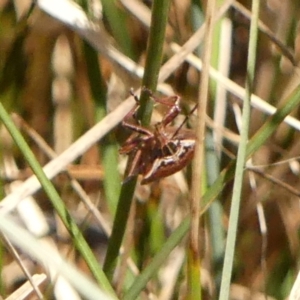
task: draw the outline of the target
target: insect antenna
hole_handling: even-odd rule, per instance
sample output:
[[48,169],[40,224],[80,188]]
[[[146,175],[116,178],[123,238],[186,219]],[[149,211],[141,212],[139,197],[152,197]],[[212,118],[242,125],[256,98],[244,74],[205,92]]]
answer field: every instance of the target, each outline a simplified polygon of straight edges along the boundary
[[183,126],[187,121],[188,119],[194,112],[197,108],[198,105],[196,104],[190,112],[186,115],[184,120],[182,122],[178,127],[174,133],[172,137],[173,138],[177,135]]

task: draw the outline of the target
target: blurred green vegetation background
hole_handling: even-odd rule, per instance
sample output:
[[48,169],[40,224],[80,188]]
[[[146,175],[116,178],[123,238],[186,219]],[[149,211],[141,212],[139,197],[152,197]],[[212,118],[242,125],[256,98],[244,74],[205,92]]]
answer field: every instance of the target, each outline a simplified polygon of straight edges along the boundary
[[[47,3],[60,19],[51,16],[30,0],[12,1],[0,0],[0,101],[13,119],[41,166],[69,148],[72,144],[128,98],[130,89],[136,90],[141,87],[142,77],[139,68],[145,64],[152,1],[125,0],[121,1],[102,0],[70,2],[78,10],[85,14],[91,23],[87,25],[72,17],[75,11]],[[285,299],[289,295],[298,271],[300,247],[299,238],[300,215],[299,196],[299,124],[275,123],[276,130],[250,158],[245,172],[230,299]],[[206,191],[236,156],[238,146],[241,115],[240,86],[245,87],[251,1],[219,1],[216,8],[224,10],[215,22],[211,66],[220,73],[211,76],[207,121],[205,182],[201,183]],[[74,161],[52,181],[66,208],[76,221],[101,267],[103,263],[121,189],[126,162],[124,157],[119,155],[118,150],[130,133],[119,124]],[[175,175],[146,186],[137,184],[128,219],[122,251],[111,283],[116,294],[122,299],[132,290],[138,276],[161,251],[167,240],[189,213],[190,166]],[[261,100],[252,111],[250,125],[250,138],[256,134],[269,117],[265,112],[265,103],[282,108],[290,95],[299,85],[299,3],[295,1],[265,0],[261,6],[254,92]],[[222,190],[203,214],[201,228],[202,241],[201,280],[204,299],[216,299],[219,292],[233,183],[226,179]],[[186,288],[186,235],[158,267],[152,267],[151,280],[145,279],[139,299],[184,299],[188,292]],[[202,56],[203,42],[201,38],[187,59],[172,62],[173,71],[159,85],[155,95],[180,95],[182,112],[173,125],[178,127],[197,101],[199,84],[201,77],[197,59]],[[170,6],[163,48],[162,66],[175,54],[176,45],[184,45],[204,23],[206,1],[172,0]],[[40,210],[49,227],[46,235],[54,241],[59,252],[75,264],[77,268],[91,276],[85,260],[75,247],[74,237],[70,237],[45,192],[41,190],[34,195],[35,209]],[[2,198],[14,188],[14,182],[22,184],[33,172],[19,149],[1,124],[0,137],[0,191]],[[47,272],[19,249],[18,260],[3,237],[0,255],[1,280],[0,293],[4,299],[15,292],[21,284],[27,280],[17,261],[24,261],[31,274]],[[53,290],[55,279],[48,277],[40,287],[45,298],[58,297]],[[165,111],[158,106],[154,108],[152,123],[160,121]],[[20,212],[15,214],[15,221],[30,231]],[[194,128],[195,114],[189,116],[187,127]],[[73,188],[76,179],[85,196]],[[299,117],[299,109],[294,109],[291,114],[297,121]],[[82,198],[87,197],[89,204],[82,204]],[[121,123],[122,117],[115,122]]]

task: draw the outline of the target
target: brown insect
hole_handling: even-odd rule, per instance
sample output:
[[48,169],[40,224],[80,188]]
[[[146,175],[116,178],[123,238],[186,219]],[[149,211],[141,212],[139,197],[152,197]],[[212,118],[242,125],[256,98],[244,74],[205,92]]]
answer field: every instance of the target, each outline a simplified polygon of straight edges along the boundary
[[194,153],[195,143],[195,139],[193,131],[186,129],[181,129],[181,125],[178,129],[168,126],[178,115],[181,111],[179,105],[180,97],[176,95],[169,97],[155,98],[149,90],[152,100],[169,108],[162,120],[154,125],[152,130],[141,126],[136,115],[139,108],[139,99],[134,95],[136,102],[136,106],[127,114],[122,123],[123,126],[134,131],[125,142],[119,151],[122,154],[130,155],[131,159],[131,164],[128,170],[126,181],[137,175],[142,175],[143,177],[141,184],[146,184],[167,176],[174,174],[186,166],[191,160]]

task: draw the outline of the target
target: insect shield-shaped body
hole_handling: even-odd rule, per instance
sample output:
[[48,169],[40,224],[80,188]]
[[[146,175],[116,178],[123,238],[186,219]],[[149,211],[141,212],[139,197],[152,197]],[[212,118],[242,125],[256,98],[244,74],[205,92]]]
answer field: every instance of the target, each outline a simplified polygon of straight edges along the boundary
[[153,131],[139,125],[136,117],[136,113],[139,107],[139,103],[137,97],[135,97],[137,104],[135,108],[123,119],[123,126],[130,129],[134,132],[125,142],[119,152],[122,154],[130,155],[131,160],[131,164],[129,168],[126,181],[135,176],[140,175],[144,176],[140,184],[146,184],[173,174],[185,167],[191,160],[194,154],[195,140],[193,131],[187,129],[183,129],[179,131],[174,128],[168,126],[177,116],[180,112],[179,102],[180,98],[177,96],[158,98],[152,97],[154,101],[167,106],[169,109],[160,123],[155,123]]
[[[190,130],[182,130],[179,135],[171,136],[161,145],[160,155],[154,159],[152,163],[150,168],[148,168],[146,172],[142,173],[143,177],[141,184],[146,184],[156,180],[162,178],[169,176],[179,171],[185,167],[189,163],[193,157],[195,144],[194,133]],[[170,127],[168,131],[174,133],[174,129]]]

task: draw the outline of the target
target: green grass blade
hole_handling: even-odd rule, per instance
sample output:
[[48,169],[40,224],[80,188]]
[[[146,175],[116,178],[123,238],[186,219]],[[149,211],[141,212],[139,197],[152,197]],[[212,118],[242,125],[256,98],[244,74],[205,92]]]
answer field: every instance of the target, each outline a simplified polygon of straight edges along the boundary
[[259,10],[260,0],[253,0],[252,5],[252,16],[250,30],[250,38],[248,52],[247,72],[245,88],[246,94],[243,104],[242,123],[240,138],[240,142],[238,150],[234,181],[232,200],[230,212],[229,225],[225,251],[225,255],[222,274],[220,293],[219,299],[224,300],[229,298],[232,273],[233,266],[239,216],[242,190],[245,166],[247,158],[247,151],[246,151],[248,140],[248,136],[251,108],[251,96],[253,89],[255,69],[257,43]]
[[206,127],[205,120],[207,109],[209,96],[209,79],[210,81],[209,71],[211,60],[211,55],[213,47],[213,22],[216,4],[216,0],[212,0],[208,2],[205,13],[205,22],[206,28],[205,32],[202,57],[203,57],[203,68],[199,85],[197,108],[197,118],[195,130],[195,150],[193,162],[191,185],[191,190],[189,198],[190,206],[190,214],[191,222],[189,234],[189,240],[187,250],[187,299],[191,300],[196,299],[202,299],[201,276],[201,248],[203,244],[203,236],[200,232],[200,208],[204,192],[202,187],[205,177],[204,168],[205,133]]
[[19,148],[36,176],[40,182],[49,199],[68,230],[75,245],[78,250],[84,258],[92,273],[95,277],[102,288],[114,296],[114,292],[103,272],[99,266],[99,263],[88,245],[78,227],[67,210],[61,198],[51,182],[47,177],[28,145],[21,134],[18,130],[3,106],[0,102],[0,118],[3,123],[11,135],[16,144]]
[[146,285],[151,278],[156,274],[160,267],[166,260],[170,254],[173,249],[179,244],[182,239],[186,234],[190,224],[190,220],[186,218],[177,228],[171,235],[159,252],[155,256],[151,262],[135,280],[134,284],[131,287],[126,293],[123,298],[123,300],[127,300],[136,299],[141,291]]
[[108,243],[108,247],[103,267],[105,273],[109,280],[113,280],[112,279],[117,262],[121,245],[125,231],[126,226],[132,200],[132,196],[134,192],[137,178],[134,178],[122,186],[121,189],[120,198],[118,204],[114,222],[112,230],[111,236]]

